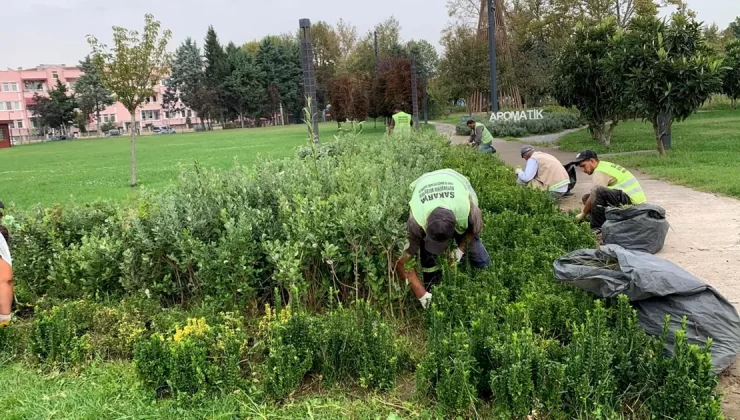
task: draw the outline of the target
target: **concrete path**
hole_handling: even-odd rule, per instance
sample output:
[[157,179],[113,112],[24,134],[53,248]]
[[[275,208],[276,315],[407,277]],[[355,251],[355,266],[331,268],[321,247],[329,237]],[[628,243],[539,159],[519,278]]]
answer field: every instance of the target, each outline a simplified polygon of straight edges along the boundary
[[[677,264],[719,290],[736,308],[740,308],[740,200],[698,191],[651,178],[647,175],[631,170],[639,180],[647,195],[649,202],[659,205],[665,209],[671,228],[667,236],[664,248],[658,255]],[[721,378],[720,382],[723,394],[723,411],[727,418],[740,420],[740,362],[736,362]],[[499,158],[513,166],[525,166],[520,154],[521,142],[495,139],[493,145]],[[574,195],[565,198],[560,207],[564,210],[578,210],[582,208],[581,197],[591,189],[591,177],[579,171],[577,184],[573,191]],[[448,124],[435,124],[439,132],[448,135],[453,144],[465,144],[469,138],[455,135],[455,127]],[[541,150],[552,155],[564,163],[572,161],[576,153],[545,147]],[[528,144],[536,142],[525,140]]]

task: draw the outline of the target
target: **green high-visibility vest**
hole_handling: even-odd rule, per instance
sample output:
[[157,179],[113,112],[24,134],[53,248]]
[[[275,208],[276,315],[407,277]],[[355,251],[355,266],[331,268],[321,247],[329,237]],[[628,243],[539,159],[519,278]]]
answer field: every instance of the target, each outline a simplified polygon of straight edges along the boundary
[[412,191],[410,206],[412,216],[419,226],[426,232],[428,215],[437,208],[444,208],[454,212],[456,220],[456,230],[459,235],[467,230],[470,211],[470,204],[472,199],[473,204],[478,205],[478,198],[467,178],[452,169],[442,169],[422,175],[409,186]]
[[479,122],[475,122],[474,134],[478,127],[482,127],[481,145],[482,144],[488,144],[492,142],[493,138],[492,134],[489,131],[485,125]]
[[412,116],[404,112],[398,112],[392,116],[394,123],[394,128],[393,132],[411,132],[411,124]]
[[595,171],[604,173],[617,179],[616,183],[608,188],[622,191],[629,196],[634,205],[645,203],[647,199],[643,189],[638,181],[631,172],[619,165],[610,162],[600,161]]

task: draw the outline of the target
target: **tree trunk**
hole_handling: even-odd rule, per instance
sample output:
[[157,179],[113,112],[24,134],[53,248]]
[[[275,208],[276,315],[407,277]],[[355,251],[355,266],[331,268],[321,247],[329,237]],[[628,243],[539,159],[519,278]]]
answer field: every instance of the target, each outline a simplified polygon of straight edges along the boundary
[[98,109],[96,112],[97,129],[97,133],[98,137],[102,137],[101,120],[100,116],[100,112]]
[[130,111],[131,115],[131,186],[132,188],[136,186],[136,161],[135,142],[136,130],[135,109],[134,111]]
[[734,110],[738,109],[737,108],[737,100],[738,99],[734,98],[731,100],[731,104]]
[[653,125],[656,138],[657,145],[657,149],[660,156],[665,156],[665,149],[663,143],[663,134],[660,130],[658,122],[658,117],[656,116],[653,121]]
[[240,108],[239,116],[240,114],[240,124],[241,128],[244,128],[244,119],[243,112]]
[[609,147],[610,145],[610,136],[611,135],[607,136],[606,125],[605,127],[605,122],[601,122],[599,128],[598,127],[600,141],[605,147]]

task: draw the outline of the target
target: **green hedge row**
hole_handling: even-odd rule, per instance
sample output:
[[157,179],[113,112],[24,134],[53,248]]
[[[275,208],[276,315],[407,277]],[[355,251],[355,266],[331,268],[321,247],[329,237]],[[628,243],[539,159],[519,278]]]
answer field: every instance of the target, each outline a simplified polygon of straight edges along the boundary
[[[537,120],[503,121],[497,121],[481,120],[481,117],[475,116],[473,119],[479,122],[483,122],[494,137],[502,138],[507,137],[521,137],[561,132],[568,129],[581,127],[585,124],[581,119],[578,113],[567,110],[549,110],[547,109],[543,111],[543,119]],[[465,122],[460,122],[456,127],[456,135],[470,135],[470,131]]]
[[[288,161],[266,163],[253,170],[238,169],[224,174],[197,169],[184,175],[181,188],[146,198],[124,210],[101,204],[72,210],[50,209],[25,216],[13,244],[21,249],[17,286],[23,301],[36,305],[35,317],[0,330],[0,360],[16,360],[24,353],[30,361],[53,369],[77,368],[90,359],[132,359],[143,384],[159,395],[197,397],[239,392],[281,400],[312,378],[384,390],[394,388],[398,373],[415,368],[416,388],[422,403],[437,407],[440,416],[479,416],[491,418],[650,418],[711,419],[720,417],[720,402],[708,351],[686,343],[684,331],[676,334],[676,358],[666,359],[662,350],[666,337],[646,337],[626,300],[596,302],[591,295],[555,282],[552,273],[553,260],[572,250],[596,245],[590,230],[562,212],[546,193],[514,186],[512,171],[495,157],[464,148],[452,148],[429,134],[361,143],[348,140]],[[391,269],[404,240],[410,182],[424,171],[449,167],[467,175],[479,196],[485,224],[482,238],[494,264],[487,270],[444,266],[444,282],[433,290],[432,305],[418,322],[418,304]],[[402,336],[389,317],[424,330],[421,341]],[[104,302],[124,297],[122,304]],[[262,312],[264,301],[275,302]]]

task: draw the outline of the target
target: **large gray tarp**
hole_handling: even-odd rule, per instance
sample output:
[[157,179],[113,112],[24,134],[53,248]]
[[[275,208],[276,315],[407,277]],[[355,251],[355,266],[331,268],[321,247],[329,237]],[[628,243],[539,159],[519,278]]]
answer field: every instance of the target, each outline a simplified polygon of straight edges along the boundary
[[623,208],[613,207],[606,210],[606,220],[602,227],[602,240],[604,244],[616,244],[630,250],[642,251],[654,254],[660,251],[663,247],[669,226],[665,216],[665,211],[662,207],[651,204],[642,204]]
[[670,332],[666,349],[672,356],[674,336],[672,332],[681,328],[682,317],[687,317],[687,337],[690,343],[702,346],[712,337],[711,351],[714,373],[720,373],[732,364],[740,348],[740,318],[734,306],[713,288],[673,263],[644,252],[627,250],[617,245],[606,245],[596,249],[586,249],[573,252],[555,261],[554,266],[555,277],[560,281],[588,291],[600,297],[612,298],[624,293],[636,310],[641,327],[649,334],[659,336],[662,331],[665,315],[670,315]]

